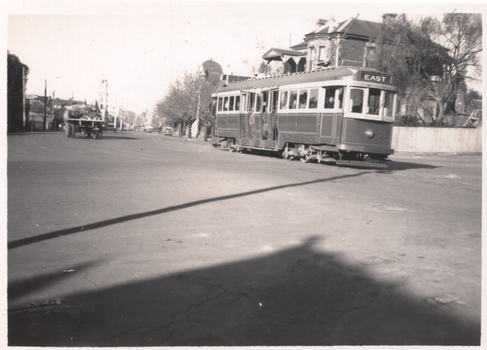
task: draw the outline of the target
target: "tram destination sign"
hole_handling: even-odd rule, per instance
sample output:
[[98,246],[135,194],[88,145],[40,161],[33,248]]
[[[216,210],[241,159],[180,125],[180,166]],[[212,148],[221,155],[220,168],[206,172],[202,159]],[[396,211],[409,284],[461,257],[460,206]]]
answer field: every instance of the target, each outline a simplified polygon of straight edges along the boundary
[[390,76],[386,76],[379,74],[375,74],[367,72],[361,72],[361,76],[360,79],[363,80],[371,82],[381,83],[390,84],[391,77]]

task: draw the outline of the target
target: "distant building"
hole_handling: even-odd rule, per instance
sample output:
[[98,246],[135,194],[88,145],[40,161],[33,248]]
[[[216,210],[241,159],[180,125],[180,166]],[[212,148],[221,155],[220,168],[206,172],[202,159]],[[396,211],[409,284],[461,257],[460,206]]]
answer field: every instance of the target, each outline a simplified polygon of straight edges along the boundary
[[252,77],[247,76],[243,76],[231,74],[222,74],[221,77],[221,82],[224,87],[230,83],[232,83],[240,81],[244,81],[249,79]]
[[250,76],[243,76],[236,74],[231,73],[229,74],[224,74],[222,68],[220,64],[211,59],[206,61],[202,65],[204,73],[207,79],[212,80],[219,80],[221,84],[225,86],[229,84],[229,83],[247,80],[251,78]]
[[[31,122],[31,130],[51,130],[55,130],[55,117],[53,105],[53,100],[50,96],[26,95],[25,101],[26,105],[26,119]],[[44,127],[44,122],[46,123],[45,128]]]

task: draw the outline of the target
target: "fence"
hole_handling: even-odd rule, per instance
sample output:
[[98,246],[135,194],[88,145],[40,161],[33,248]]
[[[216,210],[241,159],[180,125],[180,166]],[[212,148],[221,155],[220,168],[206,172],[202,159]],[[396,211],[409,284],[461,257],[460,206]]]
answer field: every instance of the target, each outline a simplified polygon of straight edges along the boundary
[[444,153],[451,154],[474,153],[482,153],[482,127],[474,128],[460,128],[406,127],[394,127],[393,129],[392,147],[396,153],[404,152],[425,153]]

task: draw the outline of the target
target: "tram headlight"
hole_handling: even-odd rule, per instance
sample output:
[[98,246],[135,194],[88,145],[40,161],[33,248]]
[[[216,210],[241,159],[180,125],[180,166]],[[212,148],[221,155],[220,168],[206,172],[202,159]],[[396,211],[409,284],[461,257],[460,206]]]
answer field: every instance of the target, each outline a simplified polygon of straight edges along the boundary
[[366,130],[365,131],[365,135],[370,139],[372,139],[374,136],[374,132],[372,131],[374,130],[368,129]]

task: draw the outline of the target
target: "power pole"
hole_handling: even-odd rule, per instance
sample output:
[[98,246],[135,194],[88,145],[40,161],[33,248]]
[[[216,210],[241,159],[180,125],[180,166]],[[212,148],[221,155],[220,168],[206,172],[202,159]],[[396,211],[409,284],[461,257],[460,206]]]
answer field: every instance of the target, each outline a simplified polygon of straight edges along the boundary
[[28,127],[28,120],[26,120],[26,115],[25,96],[26,89],[25,74],[25,67],[26,66],[22,65],[22,94],[23,122],[23,127],[24,127],[23,131],[27,131]]
[[47,105],[47,80],[45,80],[45,84],[44,105],[44,113],[43,122],[43,126],[42,130],[45,131],[46,131],[46,123]]

